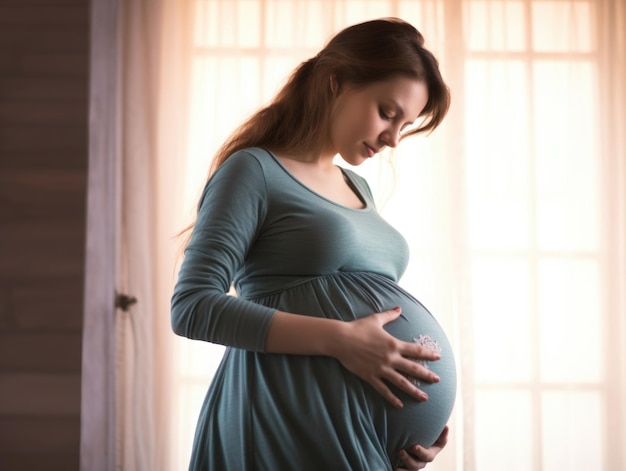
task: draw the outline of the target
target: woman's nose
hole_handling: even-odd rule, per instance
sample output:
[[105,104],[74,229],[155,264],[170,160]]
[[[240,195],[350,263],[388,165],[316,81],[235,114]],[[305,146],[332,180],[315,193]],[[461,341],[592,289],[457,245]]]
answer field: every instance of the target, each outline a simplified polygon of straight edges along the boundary
[[396,132],[395,128],[393,129],[385,130],[380,137],[381,142],[383,142],[385,146],[392,147],[396,147],[399,142],[400,134],[399,132]]

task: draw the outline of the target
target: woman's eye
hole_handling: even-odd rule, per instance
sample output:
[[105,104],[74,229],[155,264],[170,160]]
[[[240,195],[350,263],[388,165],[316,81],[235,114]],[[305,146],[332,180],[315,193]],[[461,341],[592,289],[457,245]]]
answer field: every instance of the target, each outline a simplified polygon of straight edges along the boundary
[[393,114],[387,111],[383,108],[379,108],[379,113],[380,117],[386,120],[392,120],[393,118]]

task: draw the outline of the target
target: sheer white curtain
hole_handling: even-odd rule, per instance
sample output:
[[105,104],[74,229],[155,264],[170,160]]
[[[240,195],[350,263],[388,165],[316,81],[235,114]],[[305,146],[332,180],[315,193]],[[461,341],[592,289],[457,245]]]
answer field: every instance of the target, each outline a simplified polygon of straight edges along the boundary
[[[188,114],[188,58],[191,52],[187,26],[189,19],[186,2],[170,0],[91,0],[92,14],[89,188],[83,351],[81,431],[81,470],[109,469],[164,471],[179,469],[172,461],[171,437],[176,433],[169,424],[172,399],[172,345],[168,314],[176,251],[175,227],[182,227],[181,199]],[[135,303],[120,308],[115,292],[135,298]]]
[[[185,469],[199,407],[221,355],[221,347],[174,337],[168,330],[168,300],[175,274],[177,233],[192,216],[213,152],[238,122],[271,97],[293,67],[316,52],[333,33],[349,24],[381,16],[400,16],[418,27],[439,59],[453,94],[453,106],[444,124],[430,136],[405,141],[392,156],[356,169],[368,178],[387,218],[403,233],[411,245],[411,264],[401,283],[434,312],[454,343],[459,367],[460,388],[451,427],[451,442],[430,468],[436,470],[525,471],[582,470],[615,471],[626,468],[626,409],[621,400],[626,394],[626,272],[625,65],[626,14],[622,0],[178,0],[160,0],[170,11],[150,37],[166,52],[154,101],[135,101],[141,82],[127,96],[126,121],[137,140],[128,141],[122,158],[131,160],[149,154],[142,168],[129,166],[129,187],[145,194],[136,207],[154,207],[153,220],[124,233],[145,251],[144,259],[128,248],[128,264],[139,267],[154,307],[137,315],[151,320],[145,337],[152,350],[125,349],[124,371],[132,366],[125,410],[140,405],[136,372],[147,374],[143,388],[154,386],[158,397],[151,406],[152,419],[168,430],[142,443],[136,438],[149,429],[150,421],[127,422],[122,434],[128,453],[151,453],[164,469]],[[152,132],[142,132],[136,120],[152,120]],[[132,185],[136,178],[151,178],[148,188]],[[138,152],[144,138],[156,144]],[[133,34],[146,29],[140,23],[132,23]],[[152,246],[141,245],[152,229]],[[134,68],[144,55],[130,56]],[[123,469],[156,469],[129,464]],[[147,451],[128,451],[145,443]],[[150,114],[156,102],[163,113]],[[168,342],[154,344],[149,335]]]
[[181,210],[184,206],[183,193],[190,102],[188,82],[191,52],[188,25],[190,15],[187,3],[174,0],[131,0],[120,2],[120,84],[118,97],[120,101],[119,184],[119,262],[117,276],[117,289],[138,298],[125,314],[118,311],[117,326],[118,365],[117,384],[117,464],[120,469],[165,471],[183,469],[176,464],[171,443],[177,435],[169,413],[176,397],[172,384],[176,381],[172,336],[169,319],[169,305],[179,245],[175,235],[186,222]]

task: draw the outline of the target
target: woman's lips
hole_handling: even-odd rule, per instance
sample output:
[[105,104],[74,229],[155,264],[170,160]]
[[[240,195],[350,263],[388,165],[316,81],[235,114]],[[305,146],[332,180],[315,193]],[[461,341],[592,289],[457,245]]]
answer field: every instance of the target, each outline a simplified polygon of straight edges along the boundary
[[369,159],[378,153],[378,150],[373,148],[366,143],[365,144],[365,145],[367,152]]

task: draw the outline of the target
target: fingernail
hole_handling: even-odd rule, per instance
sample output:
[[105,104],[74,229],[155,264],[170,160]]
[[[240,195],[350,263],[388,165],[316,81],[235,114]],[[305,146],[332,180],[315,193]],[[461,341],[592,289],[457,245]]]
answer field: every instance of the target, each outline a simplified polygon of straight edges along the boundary
[[433,382],[438,382],[440,381],[440,377],[436,375],[433,375],[432,378]]
[[420,399],[424,401],[427,401],[428,399],[428,395],[425,393],[421,392],[420,395]]

